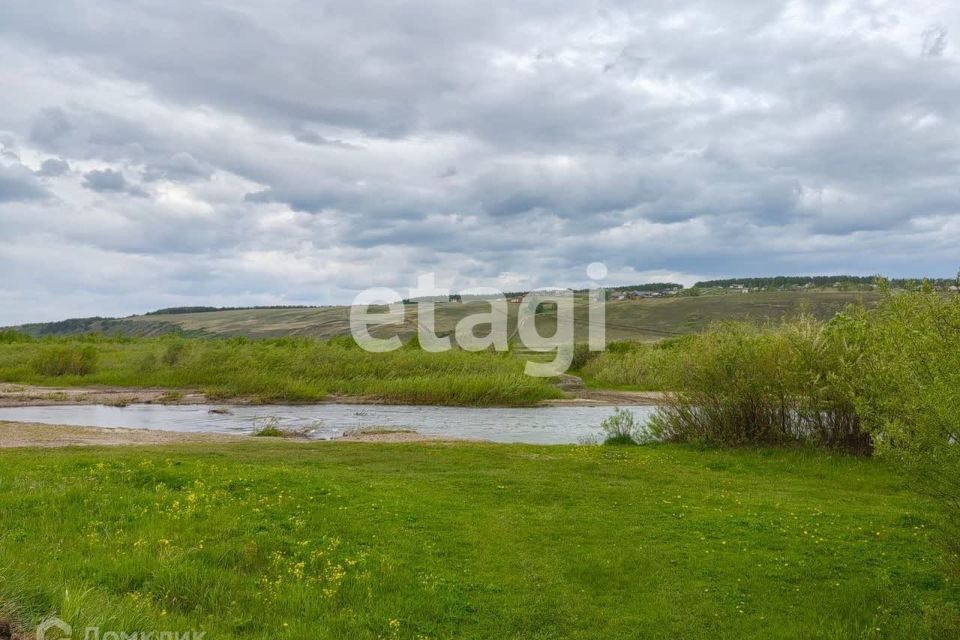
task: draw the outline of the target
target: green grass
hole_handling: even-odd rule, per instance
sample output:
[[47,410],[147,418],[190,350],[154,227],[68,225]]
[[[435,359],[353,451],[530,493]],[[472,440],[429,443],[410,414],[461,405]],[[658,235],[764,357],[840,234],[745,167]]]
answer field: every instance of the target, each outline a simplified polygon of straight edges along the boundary
[[649,391],[676,391],[681,389],[687,360],[696,357],[699,341],[695,335],[667,339],[656,343],[621,342],[608,345],[608,349],[590,359],[580,372],[588,387],[595,388]]
[[636,447],[545,447],[471,444],[445,445],[304,444],[261,440],[233,445],[184,445],[160,448],[17,450],[0,453],[0,600],[25,627],[54,612],[80,628],[96,624],[104,630],[204,630],[211,639],[238,638],[948,638],[959,591],[945,575],[933,537],[937,514],[878,461],[793,450],[702,451],[675,445]]
[[[282,339],[250,341],[244,339],[104,338],[49,338],[34,341],[0,342],[0,381],[30,384],[66,386],[107,385],[125,387],[198,388],[216,397],[253,396],[263,401],[317,401],[333,394],[372,396],[399,403],[460,405],[529,405],[543,399],[563,396],[548,380],[524,375],[524,362],[506,353],[451,351],[437,354],[406,348],[388,353],[368,353],[343,337],[328,342],[310,339]],[[91,355],[85,375],[70,374],[74,353]]]

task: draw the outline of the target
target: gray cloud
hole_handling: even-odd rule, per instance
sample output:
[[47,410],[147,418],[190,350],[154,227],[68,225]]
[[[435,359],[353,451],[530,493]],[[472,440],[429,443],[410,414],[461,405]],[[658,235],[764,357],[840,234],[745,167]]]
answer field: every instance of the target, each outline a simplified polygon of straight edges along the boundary
[[144,174],[144,179],[148,181],[160,180],[187,181],[202,179],[207,179],[213,174],[213,168],[209,165],[200,162],[190,154],[185,152],[178,152],[169,157],[147,165]]
[[[16,257],[17,272],[44,274],[12,286],[32,292],[40,314],[78,315],[64,292],[102,285],[102,276],[123,264],[125,284],[97,298],[104,314],[179,303],[344,302],[360,286],[412,284],[416,272],[430,268],[460,284],[577,284],[588,261],[604,260],[618,280],[839,271],[900,275],[948,275],[956,271],[955,243],[960,242],[960,129],[960,59],[947,34],[960,28],[960,8],[908,0],[879,3],[809,0],[787,3],[702,2],[478,3],[423,0],[394,7],[372,2],[295,4],[281,10],[262,4],[53,0],[8,3],[0,29],[0,53],[22,80],[0,114],[5,163],[0,171],[0,220],[8,243],[37,249]],[[53,242],[62,261],[82,256],[92,267],[65,277],[31,257]]]
[[56,107],[49,107],[41,110],[36,116],[30,131],[30,139],[43,145],[50,144],[70,132],[72,126],[66,114],[63,109]]
[[932,57],[939,57],[943,55],[947,45],[947,29],[941,26],[932,26],[923,32],[922,55]]
[[84,174],[84,187],[96,192],[117,193],[123,193],[140,196],[146,196],[146,193],[139,187],[128,182],[123,174],[117,171],[110,169],[92,170]]
[[47,198],[49,193],[35,177],[31,171],[19,163],[7,164],[0,163],[0,203],[7,202],[20,202]]
[[48,177],[54,177],[63,175],[70,171],[70,166],[67,161],[57,158],[49,158],[43,162],[39,171],[37,171],[37,175]]

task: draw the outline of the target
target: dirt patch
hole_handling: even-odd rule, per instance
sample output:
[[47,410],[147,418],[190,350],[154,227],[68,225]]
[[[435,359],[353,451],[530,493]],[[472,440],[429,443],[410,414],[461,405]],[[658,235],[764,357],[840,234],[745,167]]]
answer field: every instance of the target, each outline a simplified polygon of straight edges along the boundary
[[[218,444],[257,441],[276,441],[278,438],[255,438],[244,435],[190,433],[144,429],[87,427],[0,421],[0,449],[13,448],[49,448],[79,446],[157,445],[184,443],[214,443]],[[412,431],[373,430],[345,433],[342,437],[331,440],[314,440],[307,438],[281,438],[286,442],[316,443],[325,442],[366,442],[371,443],[456,442],[477,440],[425,435]]]
[[249,440],[245,437],[220,434],[203,434],[141,429],[84,427],[0,421],[0,449],[7,448],[38,447],[44,448],[74,446],[154,445],[189,442],[223,443]]
[[541,402],[541,406],[620,406],[659,405],[665,402],[667,394],[663,392],[647,391],[624,391],[589,389],[584,388],[571,391],[573,397],[555,400],[548,400]]
[[[171,405],[226,404],[238,405],[262,403],[251,397],[211,398],[198,390],[144,389],[116,387],[101,387],[93,388],[45,387],[0,383],[0,407],[48,406],[53,405],[92,405],[125,406],[132,404],[166,404]],[[577,384],[578,378],[567,376],[568,380],[564,388],[568,398],[541,401],[538,406],[634,406],[663,404],[667,396],[666,392],[644,391],[626,391],[589,389]],[[375,396],[330,395],[323,403],[352,404],[394,404],[394,402]],[[289,402],[283,404],[298,404]]]
[[[44,387],[9,384],[0,384],[0,407],[45,406],[62,404],[124,406],[131,404],[201,404],[215,402],[199,391],[162,389],[137,389],[114,387],[92,388]],[[232,399],[232,403],[243,403]]]
[[[211,398],[199,390],[113,387],[48,387],[0,383],[0,407],[48,406],[55,405],[92,405],[125,406],[132,404],[188,405],[205,404],[237,405],[272,404],[260,398],[248,396],[219,397]],[[331,394],[319,402],[303,402],[280,400],[276,404],[293,405],[326,404],[365,404],[372,405],[395,404],[397,402],[378,396],[363,396]]]

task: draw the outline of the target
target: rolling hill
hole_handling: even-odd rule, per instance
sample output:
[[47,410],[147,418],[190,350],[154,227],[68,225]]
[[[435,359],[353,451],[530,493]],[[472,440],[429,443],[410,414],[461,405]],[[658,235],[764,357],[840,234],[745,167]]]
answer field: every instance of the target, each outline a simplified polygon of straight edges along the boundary
[[[830,318],[849,304],[874,304],[882,294],[869,291],[844,292],[831,289],[807,289],[803,290],[739,292],[725,291],[702,295],[609,301],[606,310],[607,339],[652,341],[672,336],[696,333],[715,321],[744,320],[763,323],[806,312],[822,319]],[[17,328],[35,336],[95,333],[149,336],[177,333],[198,337],[237,336],[256,338],[303,336],[322,338],[349,334],[349,307],[345,306],[238,309],[149,314],[120,318],[91,318],[25,325]],[[441,334],[452,332],[459,321],[467,315],[489,311],[488,303],[475,301],[439,303],[436,310],[436,329]],[[399,334],[404,337],[412,335],[417,329],[416,304],[407,304],[404,324],[398,326],[382,327],[371,332],[377,335]],[[577,340],[585,340],[589,324],[586,297],[577,295],[574,314]],[[537,316],[538,331],[548,336],[555,329],[556,319],[552,313],[543,313]],[[509,303],[508,308],[508,330],[513,335],[520,303]]]

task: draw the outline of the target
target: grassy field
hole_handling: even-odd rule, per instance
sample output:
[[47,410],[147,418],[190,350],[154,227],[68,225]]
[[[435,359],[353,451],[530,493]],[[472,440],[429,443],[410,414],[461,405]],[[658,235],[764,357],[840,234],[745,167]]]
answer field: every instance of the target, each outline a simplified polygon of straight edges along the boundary
[[[641,300],[610,301],[607,306],[607,335],[610,340],[656,340],[667,336],[699,332],[713,322],[724,320],[743,320],[766,322],[796,315],[802,311],[826,320],[847,305],[854,303],[875,304],[880,295],[873,292],[844,292],[832,290],[801,290],[721,294]],[[134,316],[120,320],[103,320],[63,325],[30,325],[25,329],[37,335],[53,331],[94,331],[144,336],[158,335],[175,329],[197,336],[243,336],[257,338],[304,336],[323,338],[349,334],[349,307],[235,310],[180,314]],[[436,312],[438,332],[452,332],[457,322],[469,314],[488,311],[490,306],[482,302],[438,304]],[[416,306],[408,305],[405,324],[376,331],[377,336],[392,332],[405,336],[413,335],[417,326]],[[589,323],[587,307],[583,298],[578,297],[575,311],[577,340],[585,340]],[[546,314],[536,320],[543,335],[552,335],[556,319]],[[519,303],[508,305],[508,326],[511,333],[515,330]]]
[[402,403],[489,406],[531,405],[541,400],[563,396],[548,380],[524,375],[524,362],[506,353],[452,351],[441,353],[428,353],[415,348],[405,348],[389,353],[368,353],[346,338],[328,341],[304,339],[285,339],[250,341],[244,339],[114,338],[49,338],[25,341],[10,333],[0,333],[0,381],[51,386],[79,386],[102,385],[137,388],[148,387],[203,390],[211,397],[247,396],[265,402],[322,400],[332,394],[364,396]]
[[232,445],[182,445],[159,448],[13,450],[0,453],[0,607],[25,629],[53,613],[81,629],[94,624],[104,631],[198,629],[212,639],[233,638],[947,638],[959,588],[945,578],[931,534],[937,515],[879,462],[801,451],[775,450],[704,451],[672,445],[640,447],[544,447],[467,444],[445,445],[301,444],[259,441]]

